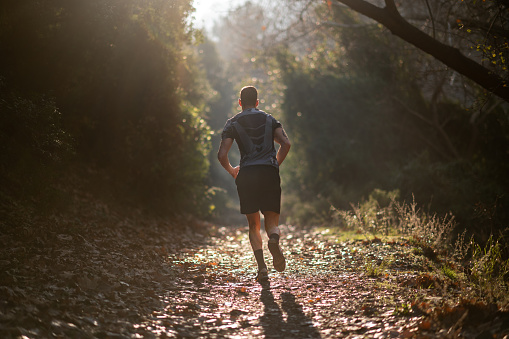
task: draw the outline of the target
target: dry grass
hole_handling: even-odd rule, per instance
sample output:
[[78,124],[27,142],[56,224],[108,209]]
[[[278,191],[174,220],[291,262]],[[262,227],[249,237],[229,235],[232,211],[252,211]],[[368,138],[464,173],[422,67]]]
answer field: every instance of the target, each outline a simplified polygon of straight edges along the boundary
[[[487,243],[483,245],[476,243],[473,238],[467,238],[466,230],[454,237],[454,232],[458,227],[453,215],[449,214],[444,216],[432,215],[420,209],[415,202],[409,203],[401,203],[394,199],[384,208],[370,200],[358,205],[352,205],[352,211],[342,211],[334,209],[334,224],[339,225],[332,231],[341,234],[340,241],[347,239],[383,239],[401,237],[407,238],[414,247],[414,255],[421,255],[428,258],[433,268],[433,273],[453,281],[457,281],[469,286],[474,292],[477,299],[490,303],[496,303],[502,309],[509,309],[509,258],[503,257],[508,245],[500,238],[490,237]],[[379,271],[377,267],[366,267],[367,271],[374,275]]]

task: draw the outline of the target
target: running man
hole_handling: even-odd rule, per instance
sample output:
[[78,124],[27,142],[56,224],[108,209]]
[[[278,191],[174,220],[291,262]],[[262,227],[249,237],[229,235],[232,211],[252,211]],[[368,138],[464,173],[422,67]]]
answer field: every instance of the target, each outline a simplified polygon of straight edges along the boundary
[[[227,121],[222,133],[222,139],[218,153],[218,160],[225,169],[235,180],[239,197],[241,213],[246,215],[249,226],[249,239],[258,267],[256,279],[260,282],[268,281],[268,271],[264,260],[260,230],[261,224],[260,211],[264,216],[264,225],[268,238],[268,248],[273,258],[273,267],[280,272],[284,271],[286,264],[285,259],[279,244],[280,235],[279,224],[281,189],[280,184],[279,167],[283,162],[289,152],[291,144],[279,121],[257,108],[259,103],[257,89],[252,86],[245,86],[240,93],[239,104],[243,110]],[[240,166],[233,167],[230,163],[228,153],[235,140],[241,153]],[[281,146],[276,153],[274,145],[274,140]]]

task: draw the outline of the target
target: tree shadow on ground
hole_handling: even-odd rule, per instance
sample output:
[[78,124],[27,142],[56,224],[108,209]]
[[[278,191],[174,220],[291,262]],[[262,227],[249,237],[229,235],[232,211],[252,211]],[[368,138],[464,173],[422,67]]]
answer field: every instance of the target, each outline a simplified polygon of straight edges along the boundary
[[[264,331],[264,337],[267,338],[322,338],[318,331],[314,326],[311,318],[307,317],[304,313],[301,305],[297,303],[293,294],[289,292],[284,292],[280,294],[281,301],[281,308],[276,301],[269,282],[263,284],[260,299],[264,305],[264,315],[259,319]],[[286,321],[282,314],[286,312]]]

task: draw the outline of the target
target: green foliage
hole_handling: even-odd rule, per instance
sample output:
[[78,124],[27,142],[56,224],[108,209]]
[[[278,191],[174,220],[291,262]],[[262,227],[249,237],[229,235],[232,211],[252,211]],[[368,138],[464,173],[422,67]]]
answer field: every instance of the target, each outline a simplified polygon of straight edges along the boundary
[[[10,52],[1,56],[0,73],[24,96],[28,93],[49,93],[61,115],[63,130],[73,136],[76,153],[75,161],[78,167],[94,167],[110,179],[105,183],[118,199],[127,200],[149,209],[174,213],[189,211],[200,213],[207,211],[205,178],[208,170],[207,155],[210,147],[210,131],[200,112],[204,92],[198,84],[199,73],[193,68],[193,60],[187,61],[183,48],[193,37],[193,33],[186,23],[186,17],[192,11],[191,0],[166,1],[162,0],[136,1],[111,0],[73,1],[47,0],[42,2],[22,1],[1,3],[0,11],[4,20],[0,30],[0,44]],[[19,141],[24,139],[24,135],[18,132],[14,138]]]
[[456,225],[455,217],[450,214],[440,217],[439,215],[426,213],[417,207],[415,200],[412,204],[400,203],[395,204],[395,210],[398,221],[398,228],[402,234],[410,235],[415,243],[421,247],[426,255],[432,259],[436,258],[436,251],[445,251],[449,248]]
[[450,267],[446,265],[443,265],[441,269],[444,275],[450,279],[453,280],[457,280],[457,273]]
[[472,251],[471,264],[472,262],[471,277],[482,293],[491,299],[497,299],[507,297],[509,290],[509,258],[503,258],[503,245],[497,240],[494,239],[491,235],[484,247],[474,242],[471,242]]
[[[351,230],[356,230],[366,236],[370,234],[374,236],[403,235],[410,237],[413,244],[417,247],[416,251],[433,260],[437,258],[438,253],[444,253],[450,250],[451,242],[456,224],[455,219],[451,214],[441,217],[427,213],[417,208],[417,203],[410,204],[397,201],[398,192],[385,192],[381,190],[375,190],[368,200],[356,206],[352,205],[352,210],[333,209],[335,224]],[[390,203],[385,207],[381,207],[380,201],[386,201],[390,197]]]
[[[416,139],[411,118],[399,112],[397,102],[391,99],[422,101],[415,86],[409,78],[403,79],[407,66],[403,67],[393,62],[394,49],[376,29],[361,30],[351,33],[356,37],[344,42],[348,48],[346,49],[338,42],[331,48],[326,43],[306,59],[299,60],[287,52],[280,53],[278,58],[286,87],[283,108],[285,121],[294,146],[288,160],[292,169],[290,176],[291,183],[287,186],[306,202],[319,196],[337,208],[346,209],[351,201],[358,201],[377,188],[392,189],[396,188],[389,180],[394,169],[400,167],[414,152],[426,148],[421,140]],[[372,52],[367,46],[377,46],[379,57],[376,63],[362,62],[360,56],[366,56]],[[337,35],[342,39],[347,39],[345,35]]]
[[[328,212],[330,208],[330,204],[324,197],[320,196],[307,200],[302,199],[291,193],[290,194],[286,193],[283,201],[285,208],[283,208],[282,215],[286,218],[286,222],[291,224],[314,225],[325,225],[326,221],[330,221],[330,217]],[[291,191],[291,188],[287,186],[287,191]]]
[[[238,201],[235,183],[229,174],[225,171],[217,160],[217,151],[219,148],[222,130],[226,121],[232,114],[232,110],[236,97],[236,93],[229,75],[229,71],[217,50],[217,46],[204,35],[202,43],[196,46],[195,50],[197,65],[202,71],[202,82],[206,80],[208,87],[204,92],[206,103],[205,110],[207,123],[210,127],[210,138],[211,152],[209,152],[208,157],[210,164],[209,170],[208,183],[211,187],[211,199],[212,216],[220,219],[221,223],[227,222],[226,220],[232,215],[238,216]],[[240,156],[234,146],[229,155],[230,159],[232,163],[238,163]]]
[[350,228],[360,230],[365,234],[371,234],[375,236],[380,235],[388,235],[396,227],[398,222],[396,217],[395,208],[399,194],[398,190],[387,192],[376,188],[369,196],[369,200],[361,202],[357,205],[351,204],[352,210],[348,211],[333,208],[333,220],[338,224],[342,224],[346,225]]
[[27,199],[41,201],[45,207],[52,202],[52,188],[50,182],[61,173],[62,165],[74,155],[73,140],[69,133],[62,127],[61,115],[53,100],[44,96],[35,94],[22,94],[14,89],[10,89],[5,82],[0,78],[0,133],[0,180],[2,188],[1,203],[8,202],[9,199]]
[[376,278],[382,276],[385,271],[386,271],[387,267],[387,263],[385,260],[378,264],[373,262],[369,261],[365,263],[364,268],[367,275],[367,276]]
[[[366,192],[372,179],[371,175],[377,173],[376,164],[388,150],[382,146],[385,135],[380,135],[381,139],[376,142],[381,147],[375,152],[371,153],[365,148],[378,138],[371,130],[374,125],[362,122],[359,124],[354,112],[361,112],[370,117],[376,118],[375,106],[362,95],[364,91],[375,91],[376,85],[367,81],[360,84],[352,84],[348,79],[332,76],[322,76],[304,71],[297,71],[286,78],[287,87],[284,106],[286,126],[293,143],[292,151],[288,159],[291,167],[290,177],[293,183],[287,187],[292,187],[301,198],[306,201],[320,195],[327,199],[334,195],[334,191],[343,189],[347,191],[355,190],[359,196]],[[336,206],[345,206],[349,202],[343,199],[338,201],[330,201]]]
[[[9,165],[8,159],[23,158],[23,154],[40,162],[46,164],[60,161],[72,153],[72,140],[70,136],[62,127],[61,114],[52,99],[41,95],[32,95],[28,97],[24,97],[14,90],[9,89],[5,83],[0,82],[0,110],[4,113],[0,116],[1,136],[2,158],[2,164]],[[24,138],[17,138],[20,134]]]
[[399,315],[408,316],[411,314],[412,310],[411,304],[407,303],[403,303],[401,304],[397,304],[393,312],[394,315]]
[[[395,218],[391,224],[390,234],[401,239],[405,237],[410,245],[415,246],[411,251],[413,255],[427,258],[427,268],[436,274],[426,274],[419,276],[417,280],[421,286],[428,288],[434,284],[435,279],[430,278],[435,275],[446,277],[454,284],[465,284],[471,286],[477,296],[489,302],[497,302],[507,305],[509,286],[509,268],[508,247],[502,236],[496,241],[491,235],[484,244],[475,241],[473,237],[469,240],[465,241],[465,233],[457,237],[456,243],[452,243],[454,224],[454,219],[451,215],[441,218],[419,209],[415,203],[409,204],[395,201],[388,207]],[[342,221],[341,231],[338,235],[353,231],[365,235],[369,240],[364,223],[374,221],[364,214],[365,221],[359,221],[359,217],[350,211],[341,211],[335,210],[335,216]],[[390,258],[377,263],[368,260],[364,265],[364,270],[368,276],[377,277],[383,274],[387,266],[390,266]],[[379,208],[379,212],[387,213],[385,209]],[[375,238],[379,235],[383,237],[385,234],[374,234]],[[457,255],[458,247],[462,255]]]
[[502,77],[507,81],[508,76],[509,48],[509,41],[506,33],[509,20],[508,10],[509,8],[508,3],[504,1],[492,0],[476,1],[470,0],[468,1],[462,1],[457,10],[457,17],[456,19],[457,29],[461,34],[466,36],[466,40],[470,43],[471,50],[478,53],[483,64],[491,69]]
[[[393,184],[406,193],[401,197],[410,201],[410,193],[421,199],[416,200],[421,204],[425,203],[424,197],[427,197],[431,204],[432,209],[440,214],[445,214],[451,211],[457,216],[457,221],[474,232],[485,242],[490,233],[503,228],[508,216],[507,211],[508,197],[505,191],[508,184],[506,179],[502,174],[506,169],[506,165],[502,163],[494,164],[495,158],[491,159],[490,153],[500,150],[501,145],[492,145],[493,149],[486,149],[481,158],[473,160],[461,160],[446,162],[438,162],[430,160],[430,155],[426,152],[415,157],[404,166],[397,169],[393,172]],[[498,159],[506,157],[502,155]]]
[[[431,205],[429,209],[443,216],[451,210],[458,222],[474,231],[485,241],[489,233],[504,228],[509,219],[508,172],[509,122],[506,106],[493,99],[487,99],[482,106],[465,107],[455,94],[456,90],[445,85],[443,79],[449,79],[450,75],[444,75],[442,81],[435,81],[433,75],[422,71],[423,63],[430,63],[427,57],[403,46],[378,27],[369,25],[355,26],[359,19],[338,10],[336,19],[352,25],[342,29],[330,28],[314,41],[312,51],[305,55],[295,56],[287,50],[279,51],[278,60],[283,82],[286,86],[283,108],[286,125],[293,147],[288,159],[290,169],[284,169],[286,177],[285,192],[297,198],[286,198],[290,215],[302,214],[302,206],[313,200],[320,200],[341,210],[347,210],[351,202],[363,201],[376,187],[389,191],[399,189],[401,200]],[[331,212],[323,209],[316,212],[316,216],[326,216],[322,221],[330,222]],[[306,213],[306,220],[314,219]],[[326,208],[326,203],[315,203]]]

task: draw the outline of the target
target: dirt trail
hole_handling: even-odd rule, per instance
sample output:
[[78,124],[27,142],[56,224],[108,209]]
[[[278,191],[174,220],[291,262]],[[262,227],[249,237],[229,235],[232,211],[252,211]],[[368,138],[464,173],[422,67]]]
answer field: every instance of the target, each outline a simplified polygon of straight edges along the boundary
[[[321,229],[281,226],[282,233],[281,244],[287,260],[287,270],[281,274],[273,270],[268,249],[264,251],[270,271],[270,282],[262,286],[254,280],[256,266],[249,244],[246,227],[212,227],[201,225],[176,231],[175,225],[124,218],[110,214],[107,220],[95,219],[109,226],[98,227],[92,222],[84,228],[87,232],[74,232],[65,222],[56,220],[41,232],[17,238],[15,232],[0,237],[0,266],[0,335],[6,338],[51,338],[55,337],[90,338],[200,338],[441,338],[445,337],[486,338],[506,338],[509,333],[509,314],[498,311],[494,306],[466,299],[471,294],[467,287],[453,280],[430,272],[431,261],[406,240],[384,241],[378,239],[337,242],[337,237]],[[208,235],[200,234],[200,229],[213,229]]]
[[[407,242],[357,241],[337,243],[334,237],[313,229],[300,230],[290,226],[282,226],[281,244],[287,258],[287,270],[282,273],[271,270],[269,283],[261,285],[253,280],[256,267],[249,245],[246,228],[230,229],[222,227],[204,248],[187,250],[171,256],[178,277],[173,288],[164,295],[164,307],[140,325],[148,331],[178,337],[221,337],[244,338],[254,337],[277,338],[320,338],[359,337],[382,338],[436,337],[463,335],[469,337],[491,333],[483,331],[503,326],[501,321],[484,324],[480,320],[473,328],[468,326],[468,313],[462,319],[452,316],[449,324],[433,320],[433,312],[445,305],[456,305],[460,299],[463,290],[458,286],[448,285],[430,277],[429,281],[425,281],[426,259],[412,255],[412,249]],[[272,268],[268,250],[264,250],[268,267]],[[366,267],[373,267],[372,273]]]

